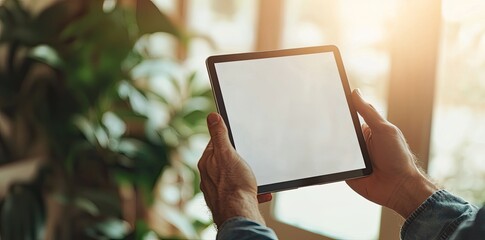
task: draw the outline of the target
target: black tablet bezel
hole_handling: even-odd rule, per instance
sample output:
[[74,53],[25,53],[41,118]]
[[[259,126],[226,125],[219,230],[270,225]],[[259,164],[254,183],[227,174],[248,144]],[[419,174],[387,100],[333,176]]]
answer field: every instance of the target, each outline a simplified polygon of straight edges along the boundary
[[366,176],[372,173],[372,166],[361,128],[361,125],[358,116],[351,99],[351,92],[350,87],[343,64],[340,53],[337,47],[332,45],[327,46],[320,46],[270,51],[231,54],[211,56],[207,58],[206,62],[213,93],[218,111],[221,115],[227,127],[230,140],[234,148],[236,149],[233,138],[230,124],[228,118],[215,66],[216,63],[249,60],[308,54],[332,52],[334,56],[338,69],[341,81],[345,94],[347,102],[361,150],[365,165],[365,168],[342,172],[288,181],[258,186],[258,194],[287,190],[307,186],[334,182]]

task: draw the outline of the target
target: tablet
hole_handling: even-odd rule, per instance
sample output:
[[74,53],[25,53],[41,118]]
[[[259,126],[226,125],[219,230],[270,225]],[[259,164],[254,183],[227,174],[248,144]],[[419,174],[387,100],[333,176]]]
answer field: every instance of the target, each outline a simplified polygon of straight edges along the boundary
[[272,51],[210,56],[206,63],[217,108],[227,125],[229,137],[235,149],[250,166],[254,172],[258,186],[258,193],[273,192],[361,177],[370,174],[372,170],[359,119],[351,101],[351,92],[339,51],[336,46],[318,46],[313,47]]

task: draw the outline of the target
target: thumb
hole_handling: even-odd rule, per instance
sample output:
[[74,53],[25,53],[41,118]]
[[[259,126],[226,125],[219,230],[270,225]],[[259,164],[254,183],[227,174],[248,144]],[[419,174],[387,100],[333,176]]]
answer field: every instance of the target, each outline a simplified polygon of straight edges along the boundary
[[387,122],[377,111],[371,104],[364,100],[361,94],[359,89],[355,89],[352,93],[352,101],[356,110],[360,114],[371,129],[382,123]]
[[208,115],[207,119],[207,123],[212,142],[215,148],[225,148],[229,147],[232,148],[231,142],[230,142],[227,129],[226,126],[222,120],[222,117],[218,114],[213,112]]

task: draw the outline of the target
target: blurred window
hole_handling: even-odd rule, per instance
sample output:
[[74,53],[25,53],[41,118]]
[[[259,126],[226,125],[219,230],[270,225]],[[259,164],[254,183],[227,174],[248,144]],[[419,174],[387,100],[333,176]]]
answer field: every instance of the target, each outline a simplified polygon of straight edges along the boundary
[[188,50],[187,64],[192,68],[198,70],[200,75],[207,76],[205,65],[205,60],[209,55],[239,52],[252,51],[255,43],[256,27],[256,17],[258,4],[256,0],[189,0],[187,8],[187,26],[189,30],[194,33],[197,37],[192,40]]
[[440,52],[438,62],[438,76],[433,120],[431,159],[429,169],[430,175],[436,179],[448,189],[477,204],[482,204],[485,200],[485,140],[485,2],[481,0],[444,0],[442,7],[442,17],[443,21]]

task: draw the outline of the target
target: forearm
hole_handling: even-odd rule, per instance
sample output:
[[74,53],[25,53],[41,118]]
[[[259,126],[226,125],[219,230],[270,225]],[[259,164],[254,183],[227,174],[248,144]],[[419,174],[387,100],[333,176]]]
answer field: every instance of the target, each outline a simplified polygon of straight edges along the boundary
[[256,194],[250,194],[243,192],[232,192],[225,194],[221,194],[217,205],[218,209],[217,211],[213,211],[213,215],[214,221],[217,226],[221,226],[226,220],[236,217],[243,217],[249,219],[258,223],[265,226],[264,220],[258,208],[258,202]]
[[392,209],[402,216],[405,220],[422,204],[432,195],[440,189],[424,176],[419,173],[419,176],[410,178],[408,182],[404,183],[396,192],[394,198],[396,202],[390,203]]

